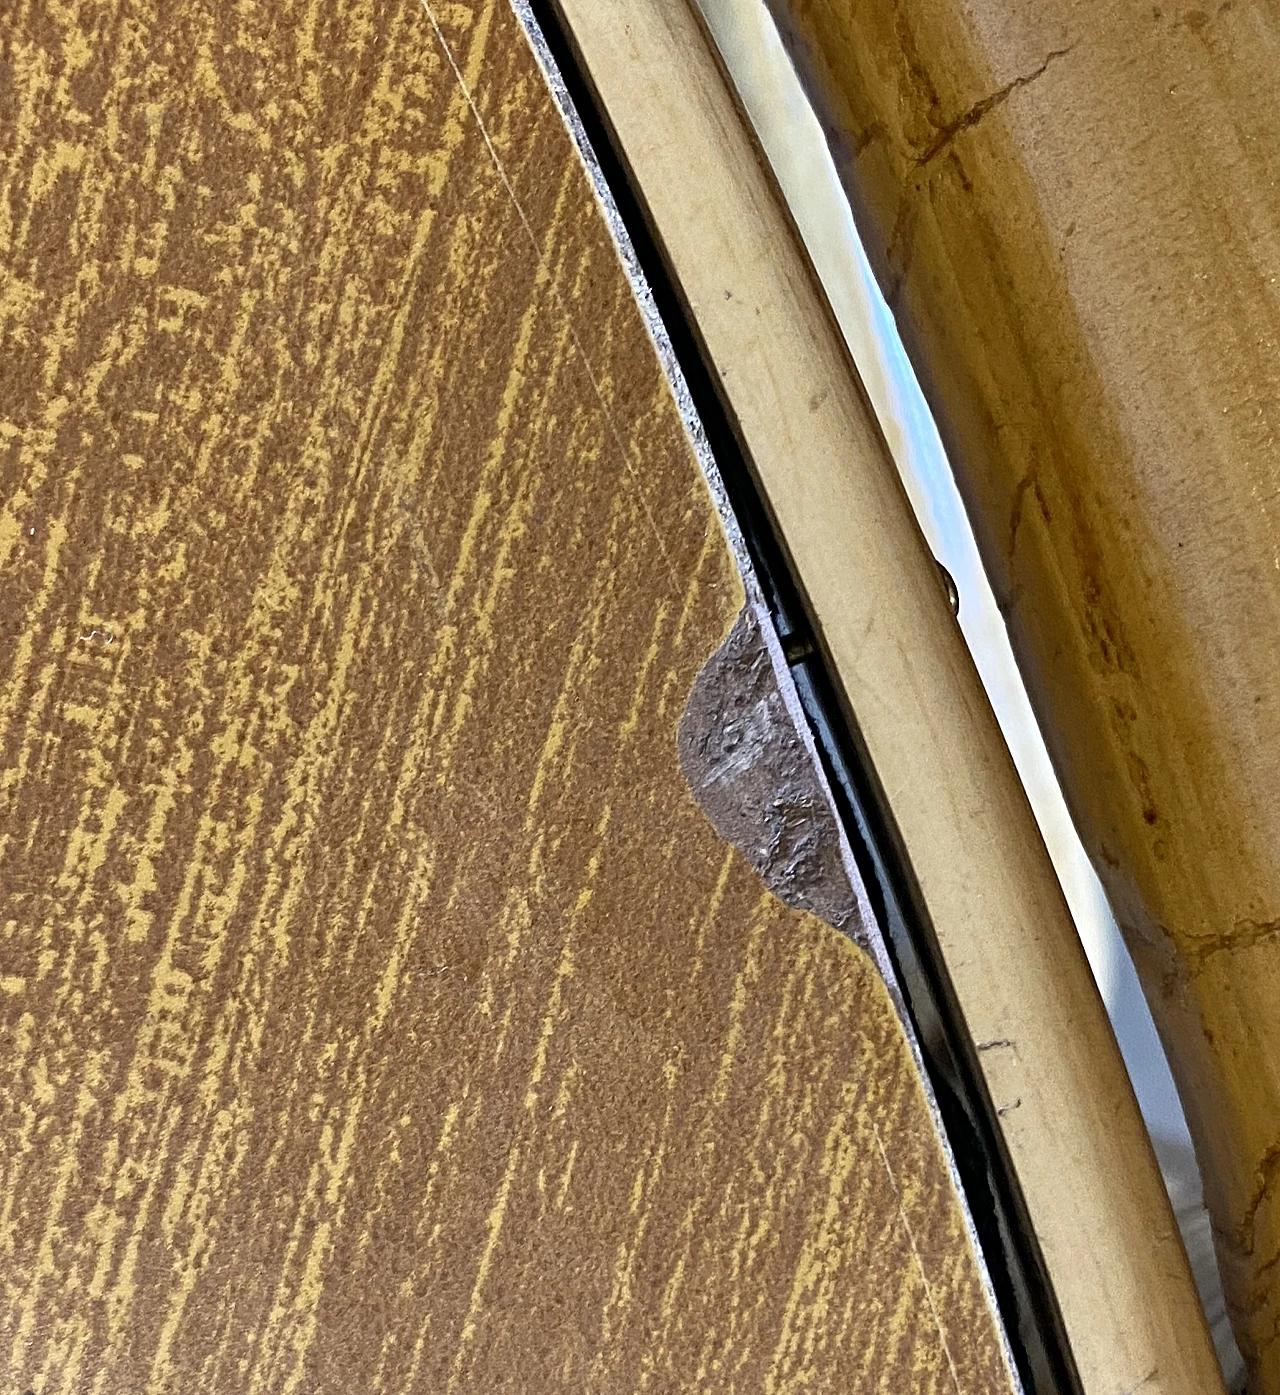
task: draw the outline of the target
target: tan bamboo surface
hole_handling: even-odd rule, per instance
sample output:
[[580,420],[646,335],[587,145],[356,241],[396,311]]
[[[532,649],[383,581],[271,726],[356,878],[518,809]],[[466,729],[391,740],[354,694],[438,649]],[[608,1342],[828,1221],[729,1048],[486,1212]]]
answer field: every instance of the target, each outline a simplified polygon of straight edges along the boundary
[[875,263],[926,383],[1071,807],[1125,932],[1174,1067],[1200,1157],[1232,1318],[1260,1395],[1280,1391],[1280,752],[1280,452],[1275,439],[1280,402],[1280,14],[1267,3],[1017,4],[1002,0],[881,5],[855,0],[772,0],[828,126]]
[[1013,1394],[1000,1336],[909,1044],[873,962],[846,937],[775,899],[694,802],[679,765],[677,729],[697,673],[735,623],[744,586],[588,176],[506,0],[69,4],[16,0],[0,9],[0,1388],[15,1395],[634,1391]]
[[691,6],[683,0],[563,0],[559,3],[707,349],[819,621],[922,886],[1044,1251],[1086,1390],[1101,1395],[1140,1390],[1198,1395],[1222,1385],[1159,1175],[1109,1027],[1032,816],[929,556],[842,343]]

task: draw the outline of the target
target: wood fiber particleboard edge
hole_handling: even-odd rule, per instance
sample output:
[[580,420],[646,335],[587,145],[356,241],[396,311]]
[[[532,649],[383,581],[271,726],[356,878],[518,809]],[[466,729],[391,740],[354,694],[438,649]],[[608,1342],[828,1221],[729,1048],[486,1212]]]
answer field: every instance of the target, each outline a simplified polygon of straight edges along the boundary
[[936,573],[847,359],[695,15],[683,0],[560,0],[559,6],[609,118],[719,375],[853,707],[919,879],[973,1040],[1013,1043],[980,1056],[1001,1121],[1088,1395],[1136,1388],[1191,1395],[1220,1388],[1220,1376],[1164,1188],[1100,1000],[1032,816],[979,681],[937,585]]

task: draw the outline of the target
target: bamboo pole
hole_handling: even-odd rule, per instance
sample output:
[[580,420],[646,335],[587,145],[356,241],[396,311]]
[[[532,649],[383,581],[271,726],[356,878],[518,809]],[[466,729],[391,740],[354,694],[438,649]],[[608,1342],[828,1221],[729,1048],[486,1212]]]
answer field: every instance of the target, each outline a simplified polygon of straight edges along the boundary
[[1155,3],[1085,7],[1059,0],[873,4],[865,0],[770,0],[827,125],[871,255],[932,401],[1072,811],[1117,912],[1174,1067],[1200,1157],[1231,1314],[1258,1393],[1280,1391],[1280,739],[1280,457],[1275,434],[1280,411],[1280,150],[1280,21],[1273,6],[1228,0],[1207,10]]
[[1085,1388],[1091,1395],[1136,1390],[1196,1395],[1222,1387],[1158,1172],[1102,1008],[1034,821],[911,511],[827,308],[687,0],[561,0],[560,7],[693,315],[804,585],[911,856],[973,1038],[986,1046],[981,1061],[1056,1290]]

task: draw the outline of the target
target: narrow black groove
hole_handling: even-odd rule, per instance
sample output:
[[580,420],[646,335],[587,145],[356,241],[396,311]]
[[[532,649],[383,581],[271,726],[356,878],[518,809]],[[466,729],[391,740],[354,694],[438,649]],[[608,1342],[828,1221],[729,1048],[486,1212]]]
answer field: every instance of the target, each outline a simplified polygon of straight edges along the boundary
[[755,474],[730,407],[630,175],[614,133],[586,73],[555,0],[528,0],[609,188],[680,365],[769,606],[875,914],[886,939],[937,1102],[1025,1395],[1084,1395],[1039,1245],[925,905],[886,797],[872,767],[858,727]]

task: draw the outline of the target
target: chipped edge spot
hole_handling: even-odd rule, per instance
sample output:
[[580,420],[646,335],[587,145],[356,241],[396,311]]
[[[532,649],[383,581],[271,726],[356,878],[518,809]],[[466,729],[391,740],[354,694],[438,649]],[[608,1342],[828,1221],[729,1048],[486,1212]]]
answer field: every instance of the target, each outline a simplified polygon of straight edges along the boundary
[[782,693],[770,656],[760,618],[749,604],[740,613],[728,636],[704,664],[692,688],[677,732],[680,766],[698,803],[720,836],[740,850],[771,891],[791,907],[812,913],[865,947],[870,926],[861,914],[853,876],[841,853],[839,824]]

